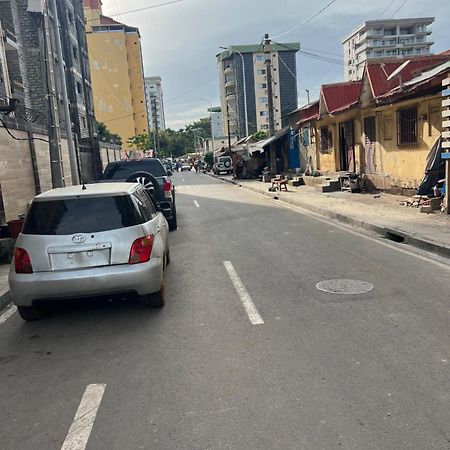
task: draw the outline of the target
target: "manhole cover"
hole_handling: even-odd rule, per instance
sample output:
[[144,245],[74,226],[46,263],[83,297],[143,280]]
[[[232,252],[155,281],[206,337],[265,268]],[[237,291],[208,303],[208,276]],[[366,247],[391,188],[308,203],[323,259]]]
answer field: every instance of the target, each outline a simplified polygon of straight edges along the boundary
[[317,283],[316,288],[320,290],[328,293],[344,295],[350,295],[363,294],[369,292],[373,289],[373,284],[366,282],[357,280],[343,279],[334,279],[332,280],[328,280]]

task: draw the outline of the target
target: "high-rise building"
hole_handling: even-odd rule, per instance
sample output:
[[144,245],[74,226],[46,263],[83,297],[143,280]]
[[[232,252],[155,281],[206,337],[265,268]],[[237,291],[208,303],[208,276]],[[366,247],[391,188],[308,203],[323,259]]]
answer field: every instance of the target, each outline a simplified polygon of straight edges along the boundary
[[[296,109],[298,105],[297,94],[297,77],[296,54],[300,48],[299,43],[292,43],[280,44],[270,43],[265,49],[263,44],[255,45],[239,45],[230,47],[217,56],[219,73],[221,104],[225,134],[230,128],[230,134],[246,137],[246,122],[248,126],[248,135],[260,130],[269,130],[269,80],[271,80],[273,108],[274,129],[278,130],[287,124],[285,115]],[[267,74],[266,57],[270,58],[271,73]],[[244,110],[247,109],[247,118]]]
[[155,129],[157,124],[159,130],[165,130],[165,120],[164,105],[162,85],[161,76],[153,76],[151,77],[145,77],[145,89],[149,122],[149,129]]
[[84,8],[86,19],[86,28],[96,116],[98,121],[104,123],[111,132],[119,134],[125,147],[128,139],[136,135],[148,133],[149,129],[144,85],[143,62],[141,47],[141,37],[138,28],[126,25],[102,14],[102,0],[84,0]]
[[215,107],[211,108],[208,108],[208,112],[210,113],[211,123],[211,131],[213,137],[214,135],[214,138],[224,137],[225,135],[224,131],[222,111],[221,107]]
[[354,81],[362,78],[364,67],[367,60],[411,57],[431,54],[432,39],[427,39],[433,33],[429,27],[434,21],[433,16],[423,18],[397,19],[386,19],[366,21],[354,30],[342,41],[344,56],[344,75],[346,81]]

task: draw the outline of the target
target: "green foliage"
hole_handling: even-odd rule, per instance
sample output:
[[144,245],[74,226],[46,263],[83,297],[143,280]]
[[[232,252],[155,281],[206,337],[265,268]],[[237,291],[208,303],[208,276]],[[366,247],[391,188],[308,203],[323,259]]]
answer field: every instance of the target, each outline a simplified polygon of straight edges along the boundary
[[269,135],[268,131],[263,130],[259,130],[261,131],[258,131],[252,135],[252,139],[253,139],[256,141],[258,141],[266,139],[270,136]]
[[120,136],[118,134],[110,132],[110,131],[104,123],[100,122],[97,123],[98,129],[98,137],[101,142],[106,142],[113,143],[118,145],[122,145],[122,140]]
[[127,143],[135,147],[139,150],[144,151],[149,150],[153,148],[153,141],[152,137],[148,134],[139,134],[137,135],[132,137],[127,140]]

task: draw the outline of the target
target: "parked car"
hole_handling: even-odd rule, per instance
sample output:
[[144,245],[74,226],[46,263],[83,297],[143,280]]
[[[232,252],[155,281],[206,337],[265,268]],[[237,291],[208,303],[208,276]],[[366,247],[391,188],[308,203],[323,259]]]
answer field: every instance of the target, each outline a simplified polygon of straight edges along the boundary
[[217,175],[221,173],[228,173],[232,174],[233,173],[233,169],[232,160],[230,156],[223,156],[217,158],[216,162],[213,166],[213,172]]
[[165,302],[164,271],[170,259],[168,224],[162,213],[157,211],[151,198],[142,186],[136,183],[103,183],[54,189],[34,198],[17,241],[9,277],[10,293],[21,317],[27,321],[39,319],[44,314],[43,303],[53,300],[114,296],[139,295],[146,305],[152,307],[162,307]]
[[191,164],[186,162],[183,162],[181,166],[181,171],[191,171],[192,169]]
[[161,208],[169,224],[169,229],[174,231],[177,227],[177,217],[175,199],[175,187],[173,181],[170,177],[172,173],[166,170],[159,159],[155,158],[146,158],[139,160],[125,160],[110,162],[106,167],[102,176],[102,181],[107,182],[139,182],[149,192],[157,206]]

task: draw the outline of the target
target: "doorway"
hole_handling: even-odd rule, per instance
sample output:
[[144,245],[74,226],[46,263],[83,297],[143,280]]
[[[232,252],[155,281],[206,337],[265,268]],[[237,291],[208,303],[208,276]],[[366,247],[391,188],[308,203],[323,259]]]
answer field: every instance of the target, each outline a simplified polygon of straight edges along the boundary
[[363,172],[369,174],[377,174],[376,151],[376,120],[375,116],[374,116],[364,118],[364,159],[363,157],[364,164],[364,168]]
[[339,147],[340,169],[342,171],[351,171],[356,172],[355,150],[354,139],[354,124],[353,120],[349,120],[339,124]]

